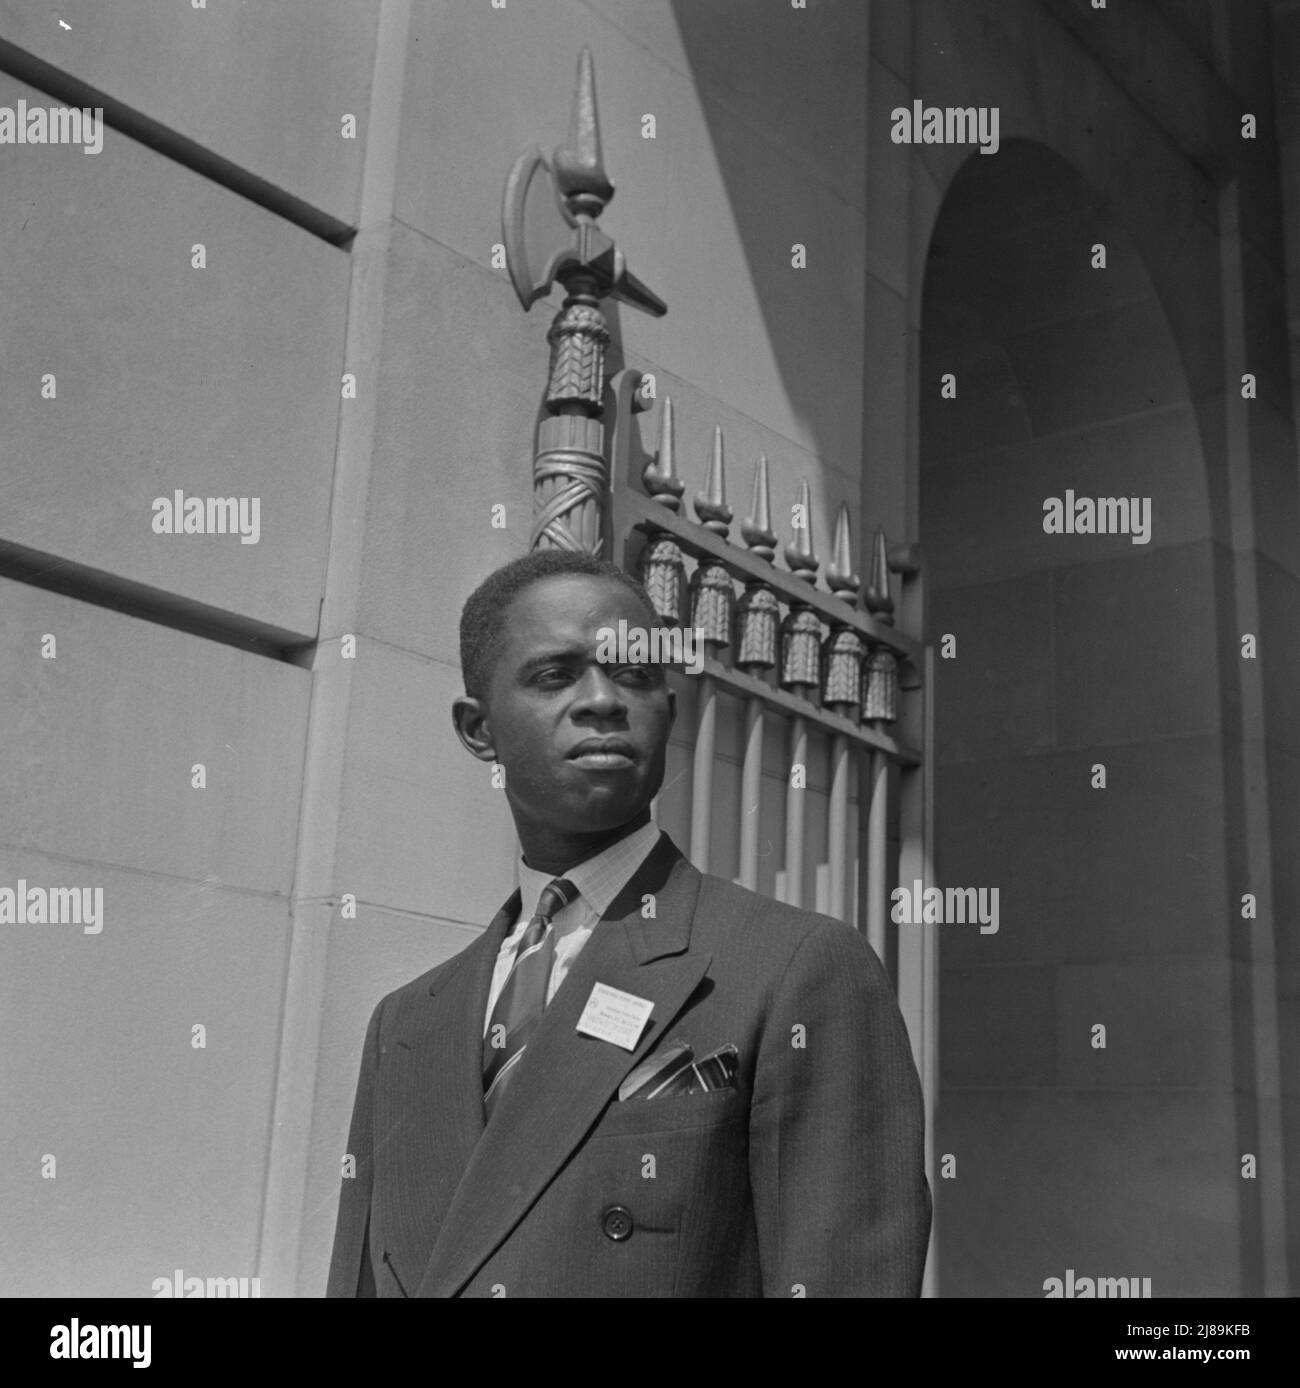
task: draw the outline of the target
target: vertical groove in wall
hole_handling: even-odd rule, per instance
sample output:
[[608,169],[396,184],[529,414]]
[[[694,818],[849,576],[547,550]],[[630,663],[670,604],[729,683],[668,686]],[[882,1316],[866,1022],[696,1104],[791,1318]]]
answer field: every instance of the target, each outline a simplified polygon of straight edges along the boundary
[[[1246,403],[1233,383],[1250,354],[1246,336],[1239,183],[1234,180],[1219,190],[1220,256],[1227,386],[1225,394],[1225,455],[1229,492],[1235,632],[1226,632],[1221,659],[1234,662],[1240,701],[1240,735],[1224,741],[1225,781],[1238,783],[1245,879],[1228,902],[1234,908],[1243,891],[1255,893],[1258,917],[1247,925],[1232,910],[1229,931],[1248,930],[1249,1013],[1244,1016],[1235,996],[1233,1033],[1239,1151],[1257,1155],[1256,1202],[1249,1201],[1250,1185],[1242,1180],[1242,1215],[1257,1204],[1256,1228],[1242,1229],[1243,1258],[1258,1247],[1258,1287],[1242,1286],[1242,1293],[1275,1296],[1286,1294],[1286,1236],[1273,875],[1265,736],[1267,731],[1259,662],[1240,658],[1240,633],[1255,633],[1262,643],[1261,656],[1267,660],[1268,640],[1261,631],[1251,477],[1252,459]],[[1243,1279],[1251,1278],[1251,1267],[1244,1265]],[[1239,765],[1226,765],[1235,756]]]
[[377,386],[410,15],[410,0],[381,0],[367,129],[359,230],[353,248],[343,371],[357,373],[357,399],[340,403],[324,594],[315,660],[292,901],[290,954],[286,973],[269,1156],[258,1246],[258,1272],[269,1295],[303,1294],[297,1285],[330,931],[333,921],[334,873],[354,663],[340,658],[340,636],[355,631],[365,516],[377,406]]
[[[915,183],[916,165],[911,157],[905,161],[908,216],[908,287],[903,340],[886,349],[904,353],[904,400],[901,435],[902,463],[890,469],[864,452],[862,500],[865,547],[877,522],[885,524],[891,544],[920,539],[920,436],[919,389],[921,300],[930,231],[920,213]],[[899,931],[896,942],[900,1007],[908,1025],[923,1092],[925,1115],[925,1165],[935,1205],[922,1287],[923,1298],[939,1296],[939,1183],[936,1159],[937,1090],[939,1077],[938,932],[922,930]],[[922,691],[908,696],[912,706],[906,717],[907,740],[923,748],[926,760],[920,769],[898,776],[899,883],[918,879],[931,883],[937,879],[933,858],[934,713],[933,652],[926,651],[920,672]],[[895,578],[900,628],[930,643],[924,574],[909,580],[906,590]],[[910,15],[906,82],[914,83],[917,18],[914,7]],[[864,401],[864,440],[867,436],[868,409]],[[866,195],[871,199],[870,162]]]

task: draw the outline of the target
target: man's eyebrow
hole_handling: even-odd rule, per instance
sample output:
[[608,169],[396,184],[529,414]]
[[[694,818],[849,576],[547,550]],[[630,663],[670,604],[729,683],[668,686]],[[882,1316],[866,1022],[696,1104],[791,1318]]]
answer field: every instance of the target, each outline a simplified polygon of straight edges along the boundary
[[525,660],[520,667],[521,672],[526,673],[538,667],[548,664],[585,659],[588,654],[587,648],[580,644],[574,643],[564,647],[555,648],[538,653]]

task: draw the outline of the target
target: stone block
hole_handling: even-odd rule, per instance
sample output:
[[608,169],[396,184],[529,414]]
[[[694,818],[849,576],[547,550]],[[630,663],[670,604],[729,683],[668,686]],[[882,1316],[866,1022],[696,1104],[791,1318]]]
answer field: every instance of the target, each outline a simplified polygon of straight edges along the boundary
[[938,1244],[941,1295],[1044,1298],[1046,1279],[1076,1276],[1151,1277],[1152,1298],[1240,1295],[1242,1279],[1238,1249],[1240,1183],[1231,1095],[1200,1092],[1117,1095],[1013,1089],[1000,1092],[944,1093],[939,1108],[936,1150],[957,1157],[957,1179],[939,1182],[935,1195],[944,1234]]
[[[153,1278],[173,1276],[252,1277],[255,1269],[277,1062],[282,987],[288,940],[288,904],[283,898],[7,848],[0,849],[0,880],[10,885],[18,877],[71,885],[93,880],[104,889],[104,926],[98,935],[85,935],[74,926],[32,925],[3,927],[3,974],[16,984],[0,1014],[0,1039],[7,1059],[0,1088],[6,1119],[1,1143],[7,1251],[0,1286],[10,1296],[151,1297]],[[57,1161],[53,1180],[40,1175],[46,1153]],[[204,1046],[194,1046],[195,1026],[205,1027]]]
[[455,737],[450,711],[453,699],[464,691],[458,669],[371,641],[358,641],[336,867],[338,891],[351,891],[368,907],[407,912],[477,928],[485,927],[514,888],[518,845],[504,790],[491,787],[491,766],[472,757]]
[[[287,895],[292,885],[311,675],[302,669],[24,585],[0,580],[0,643],[8,679],[8,715],[0,732],[0,757],[10,788],[0,809],[0,841],[16,853],[50,853],[185,881],[173,901],[189,914],[203,913],[207,897],[221,886]],[[41,659],[44,636],[56,638],[55,659]],[[194,788],[192,767],[205,767],[206,788]]]
[[1145,411],[1166,408],[1186,400],[1189,389],[1165,317],[1154,299],[1031,330],[1008,339],[1004,346],[1028,407],[1034,435],[1044,435]]
[[[940,1046],[941,1086],[946,1090],[1032,1088],[1053,1084],[1056,1074],[1055,970],[1041,966],[949,967],[945,964],[940,973],[940,1013],[944,1020]],[[949,937],[946,926],[940,929],[945,947]],[[953,926],[958,932],[969,927]]]
[[[1059,1084],[1073,1089],[1110,1091],[1175,1087],[1223,1092],[1233,1085],[1232,966],[1227,960],[1164,959],[1062,966],[1057,972],[1055,1006]],[[1094,1027],[1105,1026],[1105,1049],[1094,1045]]]
[[1053,576],[1053,642],[1057,738],[1061,745],[1096,748],[1151,739],[1214,734],[1223,717],[1218,671],[1240,657],[1231,631],[1225,631],[1220,648],[1216,644],[1218,594],[1215,569],[1220,560],[1217,550],[1204,543],[1142,552],[1147,547],[1131,546],[1133,556],[1058,569]]
[[[1202,462],[1195,414],[1188,406],[1015,444],[992,442],[971,451],[933,458],[921,473],[923,536],[935,588],[991,582],[1039,571],[1104,561],[1119,563],[1205,541],[1215,524],[1205,491],[1209,465]],[[1046,533],[1043,528],[1049,498],[1064,506],[1069,490],[1078,498],[1127,497],[1150,498],[1150,538],[1145,545],[1134,545],[1130,534],[1103,535]]]
[[949,633],[956,638],[956,659],[937,659],[936,745],[943,762],[1033,754],[1054,746],[1054,706],[1050,577],[1042,571],[1013,580],[961,588],[940,588],[931,604],[931,640],[939,644]]
[[[347,255],[133,141],[109,138],[97,156],[64,146],[10,147],[0,228],[9,249],[0,272],[8,324],[0,349],[1,439],[9,474],[2,539],[302,636],[314,636],[321,594],[340,391],[349,268]],[[154,499],[172,500],[178,488],[187,496],[258,498],[258,541],[244,544],[242,534],[155,534]],[[33,90],[0,77],[0,103],[35,99]],[[192,245],[205,246],[206,269],[192,268]],[[45,375],[54,376],[55,399],[41,398]]]
[[[1162,955],[1225,958],[1237,914],[1237,896],[1229,888],[1223,843],[1222,750],[1217,737],[1039,755],[1007,761],[938,766],[935,801],[940,807],[936,860],[943,884],[1000,887],[1000,932],[976,938],[958,931],[945,936],[944,950],[954,950],[960,963],[1025,961],[1108,962]],[[1090,765],[1098,759],[1107,765],[1108,789],[1090,788]]]
[[898,106],[910,106],[911,99],[907,85],[886,67],[876,61],[870,70],[867,166],[870,191],[867,208],[867,266],[870,273],[900,296],[907,296],[914,229],[909,216],[913,167],[918,167],[911,146],[896,144],[890,138],[891,125],[890,112]]
[[[378,0],[286,0],[274,6],[209,4],[198,10],[188,4],[158,5],[146,0],[115,0],[110,9],[94,0],[60,0],[57,4],[4,0],[0,5],[0,30],[9,44],[106,94],[157,126],[174,132],[347,224],[356,224],[379,10]],[[357,116],[358,138],[343,139],[341,119],[346,112]],[[108,132],[106,146],[125,137]]]

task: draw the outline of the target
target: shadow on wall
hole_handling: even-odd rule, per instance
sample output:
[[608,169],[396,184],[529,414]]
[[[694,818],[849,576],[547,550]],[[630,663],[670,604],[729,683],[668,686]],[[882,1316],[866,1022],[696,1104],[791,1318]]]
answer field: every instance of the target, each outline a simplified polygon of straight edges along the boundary
[[[788,412],[792,437],[843,472],[856,472],[861,449],[866,103],[868,8],[854,0],[817,4],[815,16],[783,6],[754,6],[750,0],[671,1],[711,149],[690,156],[712,160],[707,177],[695,180],[677,173],[667,192],[679,201],[686,236],[673,270],[679,285],[698,285],[698,303],[726,319],[716,277],[732,270],[709,253],[709,216],[728,218],[727,236],[737,237],[751,288],[730,303],[758,316]],[[736,320],[719,331],[728,347],[699,361],[694,383],[712,391],[711,371],[740,373],[728,387],[719,376],[717,393],[771,422],[764,364],[756,369],[756,345]],[[727,208],[711,212],[698,198],[719,178]],[[807,247],[806,265],[796,273],[791,266],[796,243]],[[671,314],[664,331],[675,331]]]

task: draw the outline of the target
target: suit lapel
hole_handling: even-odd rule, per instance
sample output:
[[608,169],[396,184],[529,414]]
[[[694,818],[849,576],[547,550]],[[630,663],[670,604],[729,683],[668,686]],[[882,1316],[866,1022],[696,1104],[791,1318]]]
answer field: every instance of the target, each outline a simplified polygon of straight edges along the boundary
[[388,1101],[376,1119],[376,1164],[392,1217],[384,1219],[384,1242],[411,1289],[425,1268],[437,1233],[483,1131],[482,1074],[483,1018],[498,950],[518,915],[520,898],[517,889],[477,941],[462,953],[460,965],[433,985],[432,991],[418,998],[387,1048],[390,1060],[382,1088]]
[[[689,950],[691,925],[702,878],[663,835],[607,912],[549,1006],[486,1130],[482,1130],[480,1078],[479,1103],[481,1134],[443,1221],[418,1296],[454,1296],[511,1232],[585,1136],[623,1078],[664,1033],[704,975],[712,956]],[[653,1001],[655,1007],[634,1051],[576,1033],[576,1025],[596,981]],[[644,921],[640,906],[644,893],[654,893],[656,917]],[[477,1040],[481,1044],[483,996],[479,1007]]]

